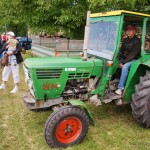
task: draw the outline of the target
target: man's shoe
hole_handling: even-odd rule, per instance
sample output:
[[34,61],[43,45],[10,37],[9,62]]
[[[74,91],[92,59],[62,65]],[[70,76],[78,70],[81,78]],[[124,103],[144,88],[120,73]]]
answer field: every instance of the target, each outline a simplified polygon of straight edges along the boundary
[[18,92],[18,86],[15,86],[11,92],[9,93],[16,94],[14,93]]
[[0,89],[1,91],[1,89],[5,89],[5,84],[1,84]]
[[118,95],[122,95],[123,91],[124,90],[118,89],[114,92]]

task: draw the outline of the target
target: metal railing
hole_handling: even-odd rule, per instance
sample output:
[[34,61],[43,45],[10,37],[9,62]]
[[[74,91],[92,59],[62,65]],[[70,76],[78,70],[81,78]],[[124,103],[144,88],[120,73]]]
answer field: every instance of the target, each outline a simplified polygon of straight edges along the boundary
[[34,44],[32,44],[32,51],[33,55],[40,56],[38,57],[47,56],[78,56],[81,54],[79,53],[83,51],[81,50],[72,50],[68,49],[64,50],[53,48],[46,47]]

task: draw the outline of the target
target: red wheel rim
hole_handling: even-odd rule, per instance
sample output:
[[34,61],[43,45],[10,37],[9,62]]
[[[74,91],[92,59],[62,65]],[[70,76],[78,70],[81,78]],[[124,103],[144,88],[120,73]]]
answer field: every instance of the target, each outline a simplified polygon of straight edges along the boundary
[[82,124],[80,120],[78,118],[74,117],[69,117],[67,118],[66,118],[59,123],[56,129],[56,136],[57,140],[61,143],[67,144],[72,142],[76,140],[79,136],[81,134],[82,128]]

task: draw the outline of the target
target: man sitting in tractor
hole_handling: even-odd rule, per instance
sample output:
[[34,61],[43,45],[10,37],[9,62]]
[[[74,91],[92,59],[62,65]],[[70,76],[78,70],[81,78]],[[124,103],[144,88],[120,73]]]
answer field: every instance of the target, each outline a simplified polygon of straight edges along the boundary
[[127,33],[127,38],[124,39],[122,43],[118,57],[119,63],[120,61],[119,66],[120,69],[121,67],[121,75],[120,80],[118,85],[118,89],[114,92],[117,93],[115,94],[122,95],[125,85],[128,75],[129,70],[131,65],[133,61],[137,60],[140,56],[141,50],[141,41],[136,35],[136,26],[133,24],[127,26],[127,30],[126,35]]

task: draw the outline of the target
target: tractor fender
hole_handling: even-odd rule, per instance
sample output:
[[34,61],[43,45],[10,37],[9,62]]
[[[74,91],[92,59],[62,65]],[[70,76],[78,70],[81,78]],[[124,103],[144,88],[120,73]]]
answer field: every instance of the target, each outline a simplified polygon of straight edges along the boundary
[[82,110],[83,108],[88,117],[91,125],[94,125],[94,120],[91,113],[89,109],[86,105],[82,100],[78,99],[79,100],[68,100],[71,105],[74,106],[78,106],[82,108]]
[[144,76],[146,74],[146,70],[150,70],[150,66],[146,63],[146,60],[145,62],[135,61],[131,66],[130,71],[128,75],[128,77],[125,88],[123,98],[126,102],[130,102],[132,99],[132,95],[135,91],[135,85],[139,83],[140,79],[140,77]]

